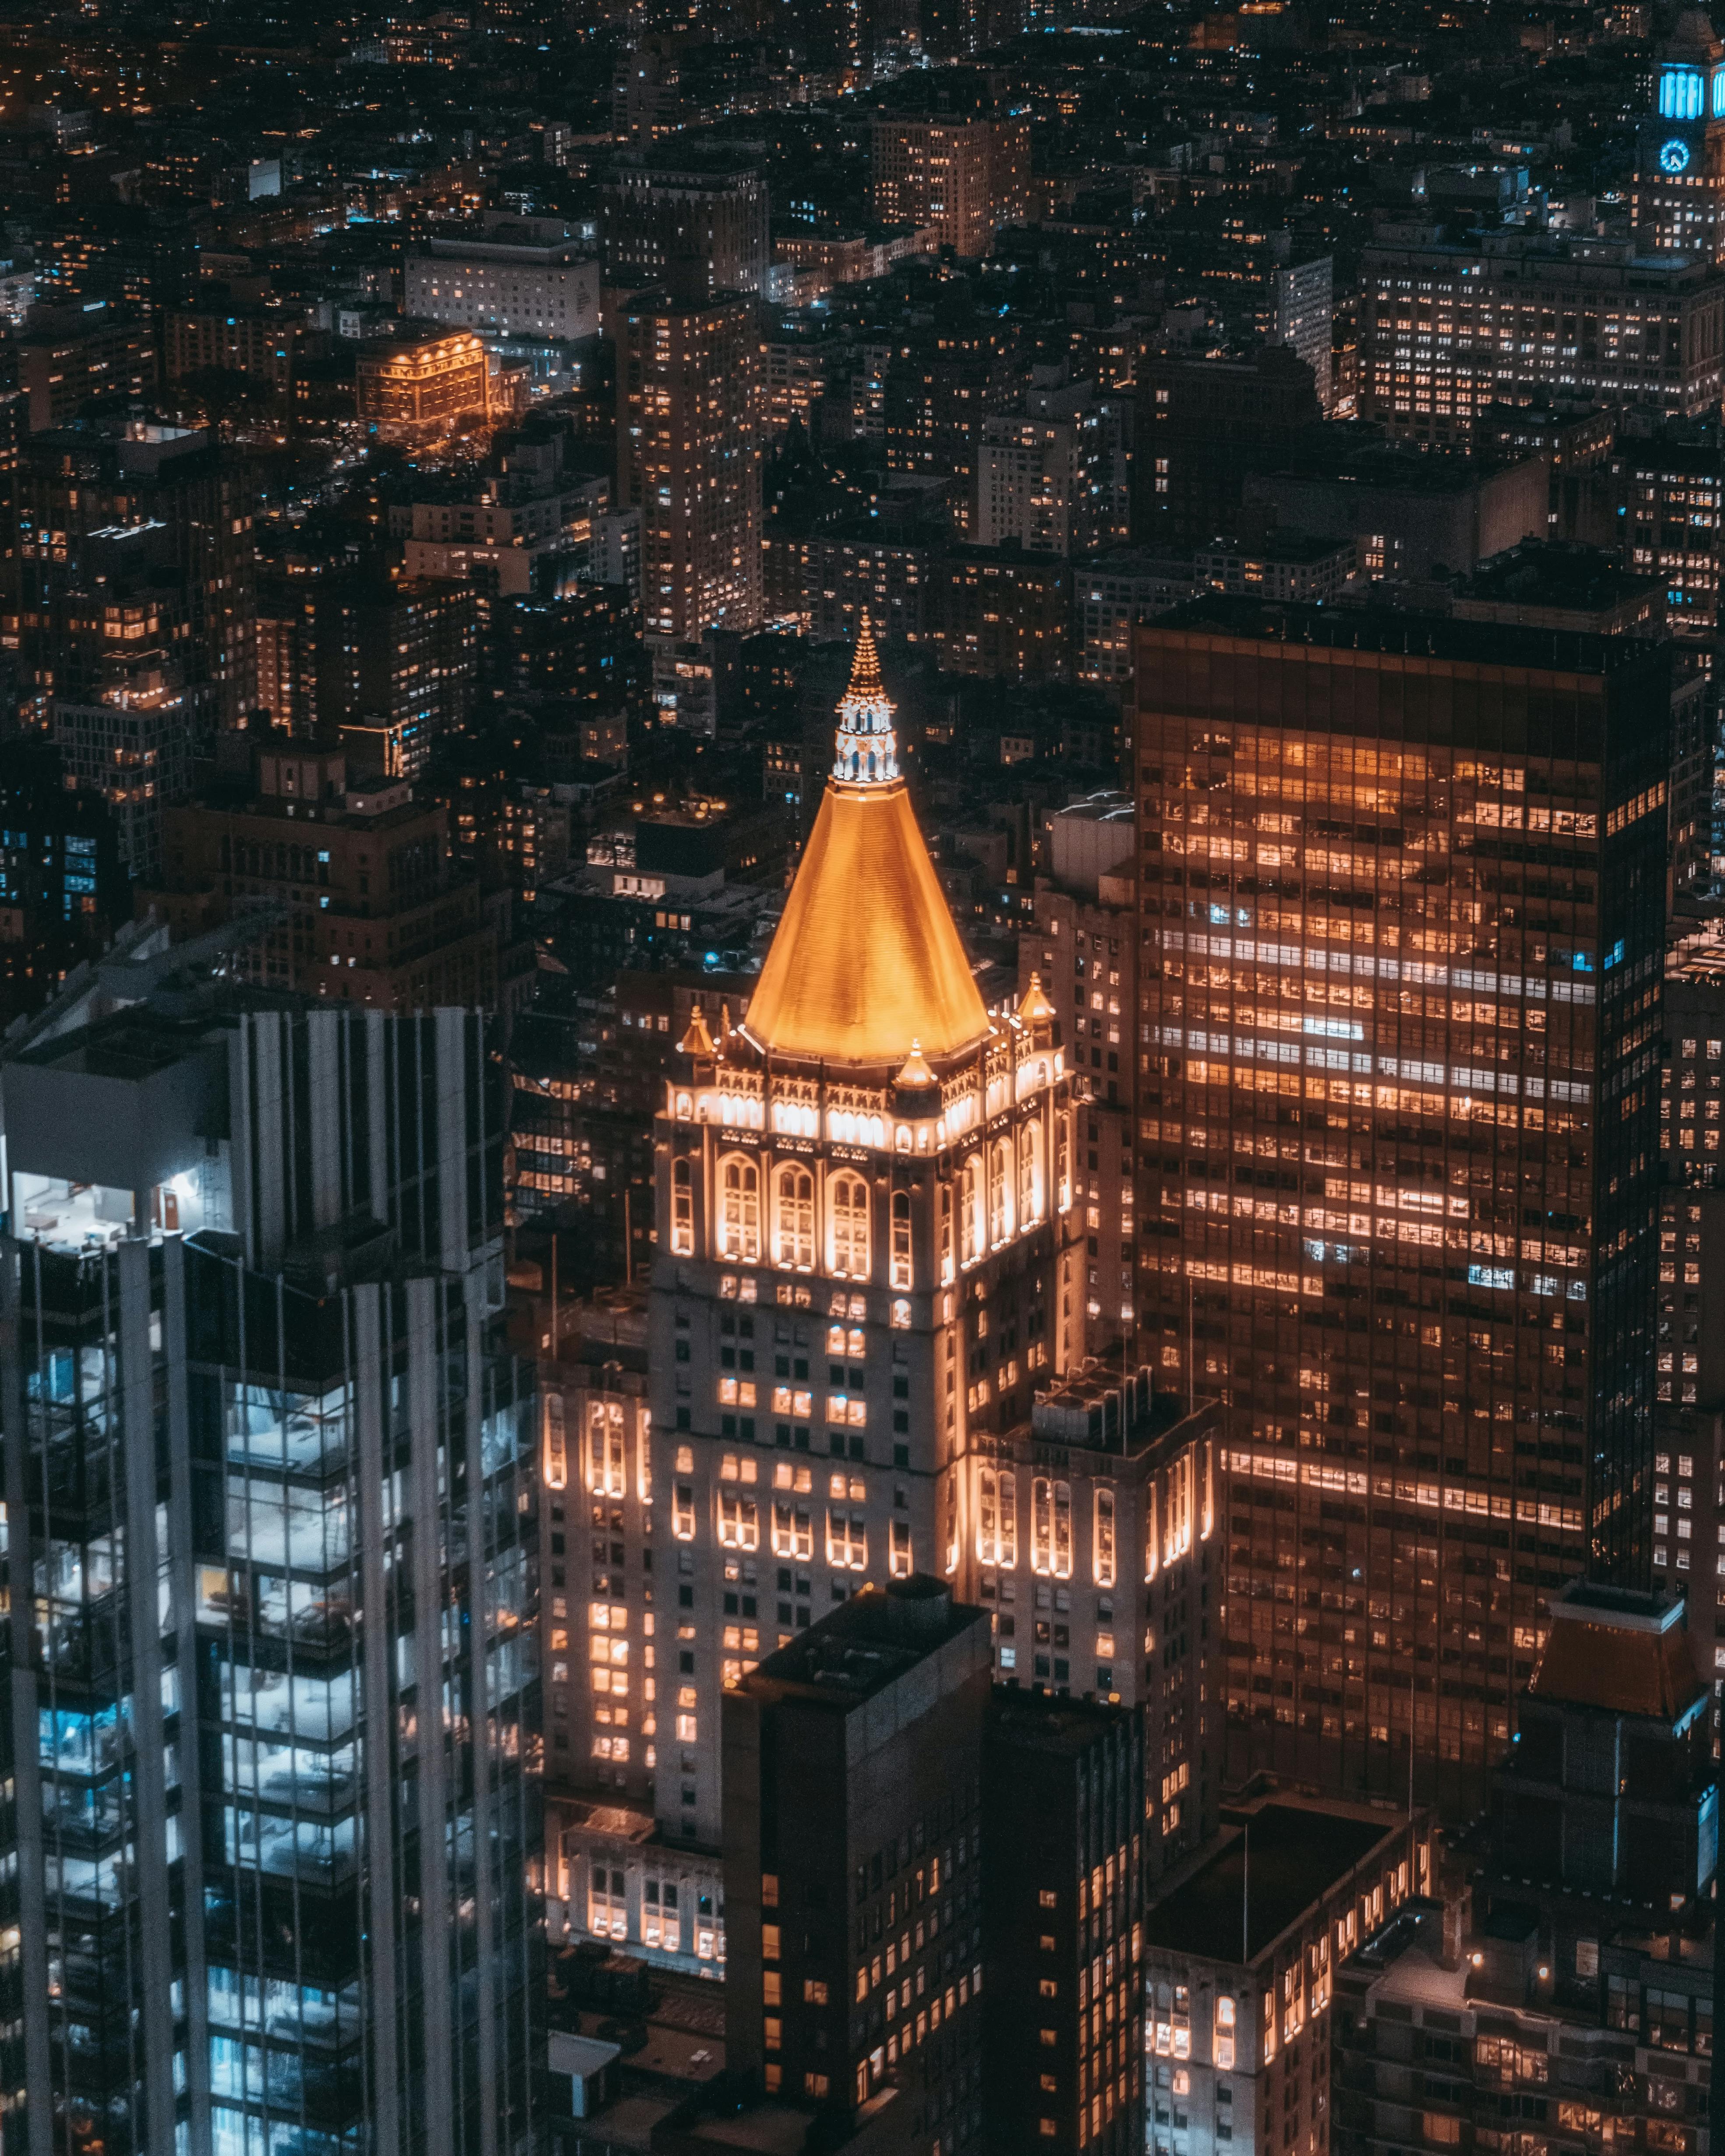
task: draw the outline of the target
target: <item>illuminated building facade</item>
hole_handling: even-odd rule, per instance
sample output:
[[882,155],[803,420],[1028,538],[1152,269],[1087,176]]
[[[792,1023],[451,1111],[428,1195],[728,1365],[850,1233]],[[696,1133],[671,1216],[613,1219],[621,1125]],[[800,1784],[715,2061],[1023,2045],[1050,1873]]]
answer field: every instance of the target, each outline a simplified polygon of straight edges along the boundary
[[[1392,1810],[1273,1795],[1230,1809],[1222,1838],[1200,1852],[1152,1904],[1145,1920],[1146,2136],[1148,2156],[1170,2156],[1178,2148],[1238,2152],[1238,2156],[1325,2156],[1332,2146],[1332,2010],[1337,1977],[1351,1954],[1410,1899],[1432,1888],[1430,1815],[1399,1819]],[[1444,2145],[1427,2133],[1418,2145]]]
[[[978,994],[898,772],[892,719],[866,628],[839,716],[834,772],[742,1032],[716,1048],[703,1021],[685,1036],[687,1070],[670,1082],[662,1122],[651,1350],[655,1473],[677,1588],[675,1671],[664,1641],[660,1697],[644,1732],[656,1753],[659,1813],[698,1839],[717,1840],[717,1702],[749,1662],[861,1585],[923,1569],[951,1574],[977,1532],[976,1455],[1025,1415],[1032,1391],[1065,1369],[1082,1340],[1081,1291],[1073,1275],[1071,1106],[1047,1000],[1034,991],[1015,1017],[991,1019]],[[1053,1491],[1041,1486],[1025,1523],[1035,1570],[1055,1571]]]
[[410,444],[429,444],[453,432],[458,420],[471,413],[484,418],[490,408],[488,357],[480,337],[471,331],[421,331],[365,345],[357,363],[357,414],[361,425],[384,439]]
[[692,641],[716,625],[746,631],[760,626],[762,611],[759,344],[751,301],[737,297],[688,302],[660,292],[627,309],[619,323],[619,490],[622,507],[641,511],[642,614],[648,636]]
[[1718,616],[1722,544],[1725,544],[1725,474],[1722,474],[1717,418],[1621,433],[1613,450],[1612,473],[1625,511],[1620,526],[1625,569],[1657,579],[1665,592],[1666,626],[1676,635],[1706,650],[1709,660]]
[[1725,218],[1722,218],[1722,198],[1725,198],[1725,49],[1704,11],[1686,8],[1658,50],[1654,71],[1652,108],[1638,128],[1630,210],[1638,245],[1648,253],[1681,253],[1717,262],[1725,253]]
[[938,247],[950,246],[961,256],[980,257],[991,252],[997,227],[1021,221],[1025,213],[1030,162],[1028,123],[1021,118],[914,118],[881,114],[873,121],[871,182],[874,217],[879,223],[927,228]]
[[1213,598],[1140,632],[1137,725],[1141,998],[1139,1134],[1142,1324],[1159,1332],[1161,1365],[1224,1397],[1236,1416],[1227,1507],[1228,1754],[1232,1779],[1266,1764],[1336,1789],[1405,1789],[1410,1712],[1426,1785],[1460,1799],[1505,1745],[1546,1595],[1585,1566],[1633,1578],[1646,1568],[1651,1521],[1658,1100],[1669,716],[1668,658],[1639,641],[1329,613]]
[[1492,403],[1530,401],[1536,393],[1621,406],[1644,405],[1671,417],[1704,417],[1718,408],[1725,332],[1725,284],[1710,257],[1641,257],[1627,244],[1498,234],[1455,243],[1433,236],[1368,246],[1361,254],[1360,351],[1362,416],[1382,423],[1392,436],[1435,444],[1468,444],[1476,417]]

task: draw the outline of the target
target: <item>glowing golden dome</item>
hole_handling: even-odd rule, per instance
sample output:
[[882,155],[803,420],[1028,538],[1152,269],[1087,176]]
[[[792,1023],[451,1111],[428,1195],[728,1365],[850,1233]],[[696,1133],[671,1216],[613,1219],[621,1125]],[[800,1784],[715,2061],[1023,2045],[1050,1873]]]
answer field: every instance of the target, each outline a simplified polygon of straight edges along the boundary
[[763,1049],[785,1058],[897,1070],[916,1047],[938,1062],[978,1045],[990,1031],[986,1013],[896,766],[891,716],[865,619],[849,689],[839,708],[838,761],[748,1009],[745,1031]]

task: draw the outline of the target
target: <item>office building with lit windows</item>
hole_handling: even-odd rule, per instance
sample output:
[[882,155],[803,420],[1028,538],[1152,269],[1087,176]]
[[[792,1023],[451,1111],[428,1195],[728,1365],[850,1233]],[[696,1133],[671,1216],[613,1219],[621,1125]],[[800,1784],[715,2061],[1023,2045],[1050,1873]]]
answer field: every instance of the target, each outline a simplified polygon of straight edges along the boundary
[[1227,2151],[1230,2156],[1327,2156],[1332,2144],[1332,2005],[1337,1973],[1358,1945],[1432,1884],[1431,1815],[1273,1794],[1230,1808],[1222,1833],[1177,1874],[1146,1912],[1143,1966],[1147,2076],[1145,2147],[1150,2156],[1170,2156],[1178,2148]]
[[537,1821],[528,1777],[537,1754],[531,1380],[502,1349],[501,1143],[480,1019],[460,1011],[394,1019],[203,981],[222,938],[118,963],[49,1013],[0,1070],[8,1142],[7,1234],[0,1240],[5,1495],[15,1594],[6,1635],[9,1802],[5,1843],[8,2143],[20,2151],[235,2156],[290,2148],[306,2156],[522,2156],[535,2145]]
[[1399,439],[1466,446],[1476,418],[1491,404],[1531,402],[1537,395],[1624,407],[1640,405],[1671,418],[1702,418],[1717,410],[1725,350],[1725,282],[1710,253],[1641,254],[1633,244],[1507,232],[1448,238],[1435,226],[1381,239],[1362,250],[1359,312],[1361,413]]
[[1225,1500],[1229,1778],[1268,1766],[1337,1791],[1405,1792],[1412,1733],[1421,1794],[1464,1801],[1507,1742],[1547,1596],[1583,1569],[1635,1578],[1649,1562],[1669,694],[1667,653],[1639,641],[1211,599],[1138,632],[1141,1321],[1168,1370],[1226,1401],[1235,1419]]
[[[657,1714],[660,1811],[699,1839],[716,1839],[718,1695],[750,1660],[731,1640],[726,1597],[739,1595],[777,1641],[867,1581],[952,1569],[976,1530],[975,1457],[1027,1412],[1031,1394],[1074,1359],[1084,1321],[1071,1249],[1071,1123],[1065,1066],[1039,991],[1015,1014],[991,1018],[978,995],[911,810],[871,638],[865,632],[839,713],[834,773],[742,1031],[719,1053],[704,1022],[691,1024],[660,1127],[660,1220],[651,1323],[655,1467],[670,1500],[667,1573],[676,1580],[677,1684]],[[1056,1525],[1050,1486],[1040,1483],[1027,1531],[1038,1569],[1053,1573]]]

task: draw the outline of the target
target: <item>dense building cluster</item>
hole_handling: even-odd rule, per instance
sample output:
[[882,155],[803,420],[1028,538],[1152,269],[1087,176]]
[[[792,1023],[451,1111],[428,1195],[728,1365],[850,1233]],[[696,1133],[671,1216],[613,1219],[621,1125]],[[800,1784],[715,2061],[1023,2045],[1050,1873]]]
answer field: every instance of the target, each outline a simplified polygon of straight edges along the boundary
[[1725,746],[1718,703],[1725,470],[1725,39],[1677,0],[1398,0],[1373,10],[1291,0],[492,0],[382,12],[0,2],[0,2156],[1710,2156],[1725,1580]]

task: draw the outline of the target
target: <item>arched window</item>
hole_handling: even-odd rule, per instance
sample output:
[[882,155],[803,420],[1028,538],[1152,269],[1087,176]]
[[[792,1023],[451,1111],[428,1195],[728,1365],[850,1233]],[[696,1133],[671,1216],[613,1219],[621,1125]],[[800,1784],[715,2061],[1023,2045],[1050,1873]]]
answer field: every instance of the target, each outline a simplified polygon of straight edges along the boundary
[[543,1396],[543,1482],[548,1489],[562,1490],[567,1486],[567,1457],[562,1395],[557,1390],[547,1390]]
[[950,1183],[942,1183],[938,1188],[937,1212],[937,1237],[939,1278],[943,1284],[951,1282],[954,1276],[952,1236],[952,1217],[953,1192]]
[[759,1262],[760,1230],[758,1172],[755,1163],[742,1154],[726,1155],[720,1165],[720,1245],[722,1256],[751,1263]]
[[1093,1532],[1092,1575],[1096,1586],[1112,1589],[1116,1581],[1116,1513],[1115,1494],[1111,1488],[1099,1486],[1095,1491]]
[[1064,1579],[1072,1577],[1071,1488],[1069,1482],[1035,1477],[1032,1486],[1032,1569],[1039,1574]]
[[865,1279],[870,1270],[869,1196],[866,1183],[858,1175],[839,1174],[830,1183],[828,1210],[831,1250],[830,1269],[838,1276]]
[[995,1246],[1010,1239],[1014,1230],[1013,1154],[1009,1140],[997,1140],[990,1148],[988,1177],[988,1222],[990,1243]]
[[1055,1205],[1058,1211],[1063,1213],[1069,1209],[1071,1201],[1070,1151],[1070,1122],[1068,1115],[1060,1112],[1055,1117]]
[[970,1155],[963,1163],[961,1199],[961,1264],[968,1265],[980,1258],[987,1246],[984,1209],[984,1163],[980,1152]]
[[693,1255],[693,1204],[691,1163],[683,1158],[672,1163],[671,1245],[675,1254],[685,1255]]
[[1021,1128],[1019,1137],[1019,1216],[1021,1225],[1030,1226],[1041,1219],[1044,1208],[1042,1147],[1042,1134],[1040,1123],[1030,1122]]
[[912,1286],[911,1198],[907,1192],[897,1192],[891,1199],[891,1286],[906,1289]]
[[625,1495],[626,1473],[625,1441],[622,1408],[619,1403],[597,1399],[589,1400],[588,1410],[588,1490],[596,1495],[616,1498]]
[[774,1185],[773,1261],[779,1265],[805,1270],[813,1270],[814,1261],[814,1182],[809,1170],[790,1163],[778,1169]]
[[993,1467],[983,1466],[979,1469],[978,1487],[977,1554],[978,1562],[989,1567],[999,1563],[998,1473]]

